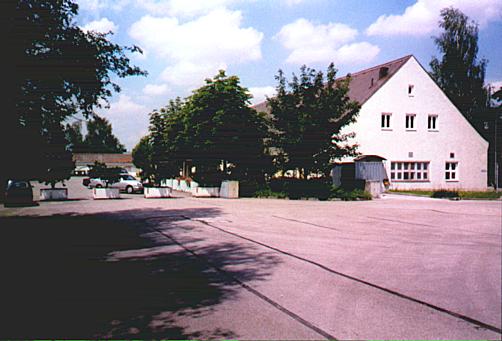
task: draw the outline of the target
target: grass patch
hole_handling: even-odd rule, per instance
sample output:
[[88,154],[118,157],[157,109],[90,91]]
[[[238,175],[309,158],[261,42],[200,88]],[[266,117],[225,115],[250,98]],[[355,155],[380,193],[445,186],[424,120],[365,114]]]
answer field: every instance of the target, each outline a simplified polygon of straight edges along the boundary
[[443,190],[389,190],[390,193],[404,194],[437,198],[450,198],[473,199],[498,199],[502,197],[502,192],[490,191],[465,191],[447,190],[441,189]]

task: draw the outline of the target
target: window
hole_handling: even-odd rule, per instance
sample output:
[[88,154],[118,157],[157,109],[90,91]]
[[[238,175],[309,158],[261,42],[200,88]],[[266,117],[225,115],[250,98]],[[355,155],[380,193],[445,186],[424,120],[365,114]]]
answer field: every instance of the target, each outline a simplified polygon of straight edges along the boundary
[[414,95],[414,86],[413,84],[409,84],[408,87],[408,95],[411,97],[415,96]]
[[430,130],[434,130],[438,129],[436,127],[437,119],[437,115],[429,115],[428,118],[428,129]]
[[415,120],[415,114],[407,114],[406,117],[406,129],[410,129],[410,130],[415,128],[414,124]]
[[454,159],[455,157],[455,153],[451,152],[450,154],[450,158]]
[[391,181],[421,182],[428,181],[429,177],[429,161],[425,162],[391,162]]
[[386,129],[390,129],[390,122],[391,114],[389,113],[382,113],[381,118],[381,128]]
[[445,180],[450,181],[456,181],[458,180],[458,176],[457,172],[458,168],[458,162],[446,162],[445,165]]

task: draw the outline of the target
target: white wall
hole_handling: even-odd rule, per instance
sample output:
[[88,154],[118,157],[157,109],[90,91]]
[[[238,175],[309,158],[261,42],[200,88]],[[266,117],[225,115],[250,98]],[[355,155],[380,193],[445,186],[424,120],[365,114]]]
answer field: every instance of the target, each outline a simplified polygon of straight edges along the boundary
[[[341,131],[345,133],[352,131],[356,132],[356,137],[351,141],[359,144],[359,153],[369,155],[374,154],[387,158],[386,165],[387,173],[390,180],[390,161],[430,161],[429,182],[392,182],[391,189],[487,189],[487,154],[488,144],[467,121],[414,58],[410,58],[402,68],[381,87],[362,107],[357,121]],[[445,161],[458,161],[457,181],[445,181]],[[381,115],[384,111],[392,113],[390,128],[387,132],[381,128]],[[406,113],[416,114],[415,123],[415,131],[407,131],[405,127]],[[437,114],[437,132],[428,131],[428,114]],[[408,91],[408,84],[414,84],[414,96],[410,97]],[[455,153],[455,158],[450,160],[450,153]],[[413,157],[409,157],[409,152],[413,152]]]

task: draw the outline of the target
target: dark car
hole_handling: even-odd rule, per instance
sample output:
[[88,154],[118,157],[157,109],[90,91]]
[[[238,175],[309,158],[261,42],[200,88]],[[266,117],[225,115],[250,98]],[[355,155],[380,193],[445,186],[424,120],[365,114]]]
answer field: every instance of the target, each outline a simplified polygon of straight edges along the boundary
[[32,187],[29,181],[21,180],[9,180],[5,192],[5,199],[4,206],[29,205],[33,205],[33,196]]

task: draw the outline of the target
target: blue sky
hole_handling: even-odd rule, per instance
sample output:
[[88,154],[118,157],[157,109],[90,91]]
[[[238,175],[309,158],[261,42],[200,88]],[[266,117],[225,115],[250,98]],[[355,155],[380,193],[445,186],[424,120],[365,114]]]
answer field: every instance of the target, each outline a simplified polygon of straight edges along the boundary
[[479,24],[479,57],[488,59],[486,81],[498,86],[502,86],[502,0],[388,0],[384,1],[342,0],[76,0],[81,8],[76,23],[84,29],[103,32],[114,31],[111,40],[122,45],[139,45],[144,51],[144,55],[130,55],[132,63],[148,71],[148,77],[134,77],[116,80],[123,90],[110,99],[110,108],[97,111],[110,120],[115,133],[129,150],[147,133],[148,115],[152,110],[166,105],[171,98],[187,96],[220,69],[239,76],[242,84],[255,96],[252,103],[263,101],[265,95],[273,95],[277,70],[282,69],[289,76],[303,64],[324,71],[330,62],[334,62],[340,76],[410,54],[414,55],[427,70],[430,58],[438,53],[431,37],[438,34],[437,24],[441,8],[452,6],[460,9]]

